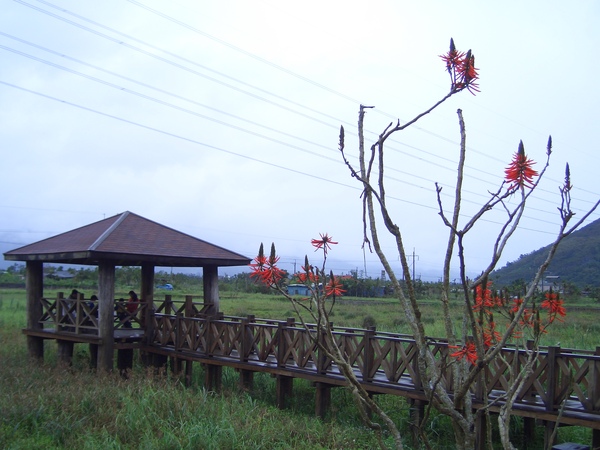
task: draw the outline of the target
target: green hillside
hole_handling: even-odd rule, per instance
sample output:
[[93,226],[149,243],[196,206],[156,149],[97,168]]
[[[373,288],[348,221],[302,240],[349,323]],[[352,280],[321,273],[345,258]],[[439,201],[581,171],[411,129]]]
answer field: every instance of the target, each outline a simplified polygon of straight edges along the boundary
[[[571,283],[582,289],[589,286],[600,286],[600,219],[599,219],[573,233],[560,244],[555,256],[545,275],[559,275],[561,282]],[[547,256],[550,245],[523,256],[522,254],[518,260],[508,263],[502,268],[493,272],[491,278],[496,286],[506,286],[520,279],[528,282],[532,280],[537,270]]]

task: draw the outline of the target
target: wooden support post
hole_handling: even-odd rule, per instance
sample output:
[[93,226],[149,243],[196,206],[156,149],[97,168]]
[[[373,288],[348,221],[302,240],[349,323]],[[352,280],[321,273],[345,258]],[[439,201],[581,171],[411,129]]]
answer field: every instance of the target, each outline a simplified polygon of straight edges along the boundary
[[293,391],[293,377],[286,376],[282,375],[276,375],[276,404],[279,409],[284,409],[286,406],[286,399],[292,395]]
[[186,387],[190,387],[192,385],[193,369],[193,361],[191,360],[186,360],[185,363],[185,379],[184,383]]
[[488,423],[488,418],[484,411],[480,410],[476,415],[475,422],[475,430],[476,448],[485,448],[485,444],[487,437],[487,432],[489,424]]
[[149,318],[154,306],[153,304],[154,276],[154,265],[150,264],[142,264],[141,269],[141,282],[140,299],[143,303],[145,308],[140,318],[141,326],[144,330],[146,338],[148,338],[148,326],[151,322]]
[[363,381],[368,382],[372,381],[371,371],[373,366],[374,358],[373,347],[371,341],[375,334],[376,330],[376,326],[371,326],[365,331],[364,342],[364,358],[362,371],[362,375]]
[[[317,358],[316,365],[317,373],[321,375],[325,375],[331,363],[324,350],[320,346],[326,347],[327,349],[326,331],[322,330],[317,330],[318,335],[317,336],[318,343],[317,354]],[[333,322],[331,322],[329,327],[333,328]]]
[[180,378],[183,372],[184,364],[183,366],[184,361],[176,356],[173,356],[169,357],[170,364],[169,364],[171,372],[176,378]]
[[535,418],[523,417],[523,448],[528,448],[529,444],[535,440],[536,428],[536,422]]
[[[253,338],[251,327],[251,323],[255,321],[255,315],[249,315],[241,320],[241,333],[240,352],[239,356],[240,362],[247,362],[250,354],[252,352]],[[240,369],[239,374],[239,381],[240,389],[246,391],[252,390],[253,386],[254,372],[249,370]]]
[[218,284],[218,267],[213,265],[203,266],[203,280],[204,302],[206,311],[208,315],[214,315],[218,313],[220,309],[220,304]]
[[[144,331],[144,341],[146,345],[151,345],[154,337],[154,277],[155,279],[154,271],[155,267],[151,264],[145,263],[141,267],[141,285],[140,298],[144,305],[144,309],[141,316],[141,326]],[[140,358],[143,366],[148,367],[152,365],[152,355],[146,351],[140,349]]]
[[209,391],[220,392],[222,387],[222,366],[218,365],[206,364],[205,367],[205,388]]
[[320,382],[316,382],[315,385],[316,389],[315,398],[315,413],[317,417],[321,419],[325,419],[331,405],[331,385],[324,383]]
[[[177,353],[181,348],[182,342],[184,342],[184,338],[181,325],[184,319],[181,313],[177,313],[175,320],[175,335],[174,348]],[[176,356],[170,356],[170,368],[172,373],[178,378],[180,377],[183,371],[183,361]]]
[[289,342],[293,341],[293,335],[295,323],[295,318],[289,318],[284,322],[278,322],[278,328],[276,342],[276,355],[278,367],[286,367],[289,357]]
[[204,351],[207,356],[213,356],[212,351],[213,353],[214,342],[213,344],[214,338],[214,334],[212,322],[212,318],[210,316],[206,318],[204,325],[206,330],[205,333],[205,345],[206,347]]
[[89,344],[90,362],[90,368],[94,370],[97,369],[98,348],[98,344]]
[[287,358],[287,340],[285,335],[286,333],[286,323],[282,322],[278,322],[277,338],[276,343],[276,350],[277,363],[278,367],[285,367]]
[[152,357],[152,364],[155,369],[155,373],[160,373],[164,372],[168,362],[168,359],[166,355],[157,354],[153,354]]
[[80,327],[83,314],[82,301],[84,300],[84,296],[82,293],[78,293],[75,305],[75,325],[74,330],[76,334],[79,334],[83,331]]
[[60,332],[67,328],[60,324],[63,322],[63,318],[65,314],[65,310],[63,301],[64,297],[63,292],[57,292],[56,300],[55,319],[55,326],[56,332]]
[[73,353],[74,347],[74,343],[71,341],[60,340],[60,338],[57,342],[57,357],[59,364],[66,366],[70,366],[72,362]]
[[176,352],[181,349],[180,348],[181,344],[184,340],[184,336],[182,335],[182,331],[181,322],[183,321],[183,317],[181,313],[177,313],[175,319],[175,331],[174,329],[175,335],[174,348]]
[[184,316],[187,317],[194,317],[195,315],[193,303],[193,296],[189,295],[186,295],[185,297],[184,312]]
[[[175,317],[175,341],[173,344],[175,348],[175,352],[181,349],[181,344],[185,338],[182,333],[181,324],[184,321],[182,313],[178,313]],[[171,369],[171,373],[178,378],[180,377],[183,370],[183,361],[176,356],[169,357]]]
[[241,390],[246,391],[250,391],[253,389],[253,385],[254,373],[253,371],[241,369],[239,373],[240,375],[239,381],[240,387]]
[[422,440],[420,427],[425,414],[425,408],[426,402],[421,400],[413,399],[409,399],[410,407],[410,427],[412,436],[413,446],[416,448],[420,448]]
[[[27,307],[27,330],[37,331],[41,330],[42,326],[39,321],[43,313],[41,299],[43,296],[43,263],[39,261],[28,261],[26,264],[26,285]],[[28,352],[30,357],[41,362],[44,357],[44,339],[40,337],[27,336],[27,342]]]
[[253,336],[251,326],[250,324],[255,321],[255,317],[253,315],[249,315],[241,320],[241,333],[240,352],[239,356],[240,362],[247,362],[250,354],[252,352],[253,340]]
[[99,265],[99,271],[98,294],[99,299],[98,306],[98,316],[99,336],[101,340],[98,351],[98,361],[97,366],[99,370],[108,371],[112,371],[113,367],[114,327],[114,294],[115,266],[111,263],[101,262]]
[[117,352],[117,367],[121,376],[124,378],[128,378],[128,375],[131,370],[133,366],[133,349],[119,349]]
[[168,294],[165,295],[163,314],[172,315],[173,307],[172,296]]

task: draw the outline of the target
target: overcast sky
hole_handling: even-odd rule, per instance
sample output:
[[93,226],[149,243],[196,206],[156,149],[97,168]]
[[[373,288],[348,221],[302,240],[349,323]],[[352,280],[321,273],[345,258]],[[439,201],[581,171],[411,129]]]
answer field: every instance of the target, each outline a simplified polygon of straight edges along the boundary
[[[329,267],[337,273],[366,270],[367,276],[380,276],[375,254],[363,253],[360,188],[343,164],[337,148],[340,124],[346,128],[346,151],[353,162],[357,154],[356,125],[360,103],[375,107],[366,114],[366,136],[369,144],[393,120],[405,122],[443,97],[449,90],[448,75],[439,56],[447,51],[451,36],[460,50],[472,49],[480,72],[480,94],[460,93],[388,144],[389,204],[410,253],[414,250],[416,275],[427,281],[439,280],[448,232],[437,215],[434,182],[444,186],[446,210],[452,206],[459,138],[456,110],[462,108],[468,132],[467,178],[463,220],[501,184],[504,171],[522,138],[528,156],[543,165],[548,134],[554,142],[551,166],[501,264],[551,243],[558,226],[559,189],[567,160],[572,170],[574,209],[580,216],[600,197],[598,182],[600,128],[598,124],[599,87],[600,5],[597,1],[416,2],[376,0],[308,1],[105,0],[101,2],[74,0],[0,0],[0,193],[0,250],[4,252],[126,211],[134,213],[253,258],[260,244],[275,242],[284,269],[300,268],[306,254],[318,261],[309,240],[326,231],[339,243],[330,254]],[[467,238],[469,274],[476,274],[487,265],[495,232],[504,215],[492,212]],[[399,269],[392,241],[383,244]]]

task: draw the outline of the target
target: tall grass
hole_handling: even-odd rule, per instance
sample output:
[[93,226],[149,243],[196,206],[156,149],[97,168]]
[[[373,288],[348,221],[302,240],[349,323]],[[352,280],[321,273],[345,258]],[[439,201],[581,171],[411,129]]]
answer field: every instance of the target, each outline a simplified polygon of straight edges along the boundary
[[[204,369],[196,363],[191,387],[186,388],[171,374],[158,375],[147,371],[136,361],[132,375],[126,381],[115,374],[101,375],[88,370],[89,356],[87,346],[80,344],[75,345],[73,365],[67,368],[57,365],[55,341],[47,341],[45,363],[41,365],[30,362],[27,356],[26,341],[21,331],[25,324],[25,297],[23,292],[0,290],[0,448],[13,449],[45,448],[120,449],[138,448],[159,449],[337,449],[365,449],[377,447],[373,435],[361,423],[350,393],[343,388],[333,389],[331,411],[325,422],[314,417],[314,389],[308,381],[295,379],[293,395],[286,410],[275,409],[275,382],[268,374],[255,373],[253,391],[245,392],[238,388],[238,374],[232,369],[223,369],[223,389],[219,394],[203,389]],[[371,306],[343,305],[337,310],[335,320],[344,325],[361,327],[367,315],[380,328],[389,327],[400,331],[406,326],[396,304]],[[224,300],[221,305],[227,314],[248,313],[261,317],[282,319],[293,315],[287,303],[271,296]],[[382,395],[375,398],[400,426],[408,449],[417,448],[410,439],[409,420],[409,404],[401,397]],[[435,449],[453,449],[452,430],[447,418],[433,413],[425,431]],[[570,427],[560,428],[559,437],[562,441],[590,442],[590,430]],[[515,443],[519,445],[520,420],[514,419]],[[541,428],[540,438],[527,448],[542,448]],[[572,329],[576,324],[570,322],[565,326]],[[594,323],[576,326],[589,327]],[[431,317],[436,313],[432,306]]]
[[[0,396],[0,448],[78,448],[217,449],[260,448],[268,449],[299,448],[369,448],[375,444],[370,433],[366,433],[357,420],[342,424],[336,421],[322,422],[305,411],[277,410],[270,396],[274,389],[272,380],[267,377],[257,377],[256,397],[249,393],[239,392],[232,381],[235,377],[233,371],[226,373],[223,392],[219,394],[204,390],[199,382],[203,375],[199,369],[192,388],[184,388],[172,375],[156,376],[137,367],[129,379],[125,380],[114,374],[100,375],[84,369],[87,363],[85,352],[75,352],[73,368],[58,367],[54,364],[34,365],[28,361],[23,337],[18,333],[3,328],[1,337]],[[307,401],[295,397],[295,404],[304,405]],[[300,387],[298,395],[302,397],[306,388]],[[7,351],[9,341],[13,350]]]

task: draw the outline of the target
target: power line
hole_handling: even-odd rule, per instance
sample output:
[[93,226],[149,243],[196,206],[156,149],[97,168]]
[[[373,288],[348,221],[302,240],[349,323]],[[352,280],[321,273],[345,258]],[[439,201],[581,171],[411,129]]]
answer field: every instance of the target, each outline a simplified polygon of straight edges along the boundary
[[[33,7],[25,2],[16,0],[17,2],[22,4],[28,6],[50,15],[61,20],[64,20],[78,27],[82,28],[81,24],[76,24],[75,22],[69,21],[56,15],[54,15],[38,8]],[[110,39],[114,42],[120,45],[127,45],[123,41],[115,40],[115,39],[101,33],[99,33],[86,27],[82,27],[87,31],[92,32],[104,38]],[[114,32],[121,33],[113,29],[106,27],[88,19],[86,19],[81,16],[75,15],[82,20],[86,20],[95,24],[98,26],[104,27],[105,29],[109,29]],[[422,149],[415,147],[411,147],[418,150],[431,156],[436,158],[440,158],[443,160],[452,161],[448,159],[440,157],[431,153],[426,152]],[[421,158],[417,157],[410,153],[405,153],[409,156],[414,157],[430,164],[437,164],[432,161],[425,158]],[[39,2],[48,5],[54,8],[61,9],[62,12],[66,12],[72,15],[72,13],[66,10],[57,7],[48,2],[41,1]],[[417,178],[432,182],[432,180],[428,180],[425,178],[417,175],[406,173],[408,172],[398,171],[404,174],[413,176]],[[410,184],[414,187],[414,185],[403,180],[400,180],[392,177],[391,179],[394,181]],[[442,164],[437,165],[442,169],[451,170],[453,169],[447,167]],[[218,122],[226,126],[230,126],[232,125],[222,121]],[[274,142],[280,143],[284,145],[290,145],[284,142],[275,140]],[[250,132],[250,133],[261,137],[265,137],[264,136],[254,132]],[[290,135],[288,133],[288,137],[292,137],[297,139],[301,139],[299,137]],[[264,127],[266,126],[254,122],[255,125]],[[330,91],[343,96],[343,94],[337,93],[337,91],[332,90]],[[306,150],[299,147],[293,147],[300,150],[304,151]],[[319,83],[312,83],[318,86],[324,87]],[[214,119],[204,116],[201,117],[210,120]],[[169,54],[177,57],[178,55],[169,52]],[[324,124],[331,127],[331,125],[325,122],[321,122]],[[324,157],[320,154],[312,153],[320,157]],[[318,145],[324,148],[328,148],[316,143],[313,144]],[[545,201],[550,201],[546,199],[540,198],[540,200]],[[333,161],[340,162],[331,158],[327,158]],[[127,91],[131,91],[124,88],[120,90]],[[262,91],[271,94],[273,93],[264,90]],[[297,106],[305,107],[304,106],[296,103]],[[473,193],[471,194],[477,195],[481,195],[483,194]],[[147,52],[145,53],[149,56],[153,56]],[[493,174],[488,174],[493,176],[497,177],[497,175]],[[217,110],[224,114],[228,114],[222,111]],[[439,138],[448,140],[442,137],[438,135]],[[489,180],[480,179],[480,181],[487,181]],[[410,201],[400,200],[401,201],[406,201],[407,203],[411,203]],[[167,60],[163,60],[163,62],[170,62]],[[141,49],[135,51],[140,51],[145,52]],[[547,211],[543,210],[539,210],[546,213]],[[187,69],[183,66],[179,68]],[[219,74],[222,76],[228,76],[223,74]],[[144,98],[148,98],[150,96],[144,96]],[[288,100],[282,97],[278,97],[282,99]],[[196,112],[190,112],[193,114],[197,114]],[[392,168],[389,170],[398,170],[393,168]],[[252,88],[259,89],[255,86]],[[235,81],[241,82],[239,79]],[[112,86],[116,88],[116,84]],[[192,100],[186,99],[188,102]],[[248,130],[244,130],[245,132],[249,132]],[[186,60],[187,61],[193,63],[192,61]],[[214,81],[219,82],[219,79]],[[210,69],[204,67],[208,70],[212,70]],[[277,104],[276,104],[276,106],[282,106]],[[452,142],[451,139],[447,141]],[[538,190],[543,191],[541,188]],[[146,45],[150,45],[147,42]],[[99,82],[103,82],[101,79]],[[307,118],[311,118],[308,115]],[[137,40],[141,43],[142,41]],[[243,121],[244,119],[239,118]],[[65,70],[70,70],[69,68]],[[305,78],[304,76],[300,78]],[[327,117],[332,117],[331,115]],[[402,143],[401,143],[403,145],[407,145]],[[415,204],[419,204],[414,202],[413,202]],[[432,207],[431,209],[436,209]],[[539,218],[535,220],[540,220]],[[313,110],[317,112],[319,111]],[[134,39],[136,38],[131,38]],[[163,51],[165,50],[160,50]],[[49,63],[52,64],[54,63]],[[405,152],[400,152],[403,153]],[[424,205],[419,205],[422,206]]]
[[[210,39],[220,44],[285,73],[291,76],[351,102],[355,105],[360,104],[360,101],[329,87],[272,62],[253,53],[245,50],[226,41],[218,38],[197,28],[183,21],[177,19],[167,14],[150,7],[139,1],[135,0],[125,0],[154,14],[180,26]],[[425,129],[415,124],[414,128],[441,139],[454,143],[456,142],[448,139],[436,133]],[[378,109],[375,111],[394,120],[399,120],[396,115]],[[472,149],[471,150],[486,157],[499,162],[504,162],[504,161],[482,152]],[[43,3],[49,3],[42,0],[37,0]],[[561,183],[560,181],[554,180],[553,181]]]
[[[0,48],[33,60],[107,86],[115,89],[121,92],[125,92],[156,103],[165,106],[238,130],[303,152],[341,164],[339,159],[332,158],[280,140],[269,137],[264,135],[197,112],[173,104],[156,98],[98,78],[9,47],[0,44]],[[118,74],[61,54],[61,56],[79,63],[146,87],[165,94],[230,116],[257,126],[265,128],[271,131],[280,131],[270,127],[239,117],[205,105],[185,97],[175,94]],[[0,35],[11,38],[23,43],[54,54],[59,54],[57,52],[1,32]],[[433,180],[397,169],[391,167],[389,170],[411,176],[429,182],[433,184]],[[407,155],[447,170],[453,170],[448,167],[431,161],[412,154]],[[415,187],[415,185],[406,181],[388,176],[388,179]],[[309,140],[303,141],[330,150],[330,148]],[[404,144],[431,156],[437,156],[418,148]],[[301,140],[301,137],[294,136],[288,133],[280,132],[283,135]],[[485,195],[466,190],[464,192],[478,196],[485,197]],[[472,177],[472,179],[486,182],[483,178]],[[548,213],[548,211],[537,209],[539,212]],[[477,203],[468,199],[467,201],[471,203]],[[550,200],[542,199],[544,201],[551,202]]]
[[[151,131],[225,153],[294,173],[352,189],[360,191],[359,187],[350,185],[302,171],[280,165],[219,147],[163,130],[147,125],[107,113],[68,101],[22,87],[0,80],[0,84],[67,105],[96,114],[113,119]],[[427,209],[438,210],[437,206],[430,206],[388,195],[387,198],[393,200]],[[495,222],[488,219],[482,218],[481,221],[491,223],[499,224],[499,222]],[[544,233],[543,231],[525,228],[520,229]],[[552,223],[534,218],[534,220],[539,220],[543,222]]]
[[[320,123],[329,127],[334,126],[317,119],[266,99],[202,74],[172,61],[163,58],[87,27],[32,5],[22,0],[13,0],[23,5],[75,26],[118,44],[139,52],[181,69],[186,70],[235,90],[282,108],[311,120],[315,120]],[[211,71],[220,75],[291,103],[295,105],[336,120],[350,126],[355,126],[328,115],[324,115],[321,111],[309,108],[305,106],[234,78],[162,49],[111,28],[43,0],[36,0],[41,3],[99,27],[140,43],[171,56]],[[348,100],[358,103],[358,101],[337,91],[284,68],[267,60],[226,42],[161,12],[147,7],[140,2],[130,1],[133,3],[179,25],[205,36],[242,53],[250,55],[256,59],[304,81]],[[417,126],[416,128],[438,138],[454,143],[455,142],[440,135],[429,131]],[[405,155],[426,161],[431,164],[437,164],[428,160],[417,157],[413,154],[400,151]],[[411,147],[436,158],[447,159],[415,147]],[[499,161],[500,160],[477,150],[471,149],[473,151],[489,158]],[[483,170],[465,166],[481,174],[486,174]],[[439,167],[446,170],[453,170],[440,163]],[[540,186],[537,192],[549,192]],[[497,174],[487,173],[491,177],[499,178]],[[384,112],[377,110],[379,112],[390,117],[396,117]],[[555,203],[551,201],[540,198],[543,202]],[[399,149],[390,148],[390,150],[399,151]],[[368,132],[373,135],[378,135],[374,132]],[[403,144],[392,139],[392,142]],[[594,202],[582,200],[590,204]],[[480,178],[479,181],[488,181]]]
[[[306,118],[328,126],[329,124],[313,117],[299,112],[232,85],[189,68],[181,64],[169,60],[110,36],[30,4],[22,0],[13,0],[19,3],[51,17],[64,22],[117,44],[193,74],[204,78],[244,94],[291,111]],[[328,115],[319,110],[311,108],[269,91],[201,64],[197,62],[163,49],[90,19],[42,0],[37,1],[98,27],[141,44],[147,47],[176,59],[208,71],[212,73],[278,99],[324,117],[338,121],[339,119]],[[347,126],[357,126],[352,123],[341,121]]]
[[45,94],[38,92],[0,80],[0,84],[7,86],[67,105],[126,123],[148,130],[182,140],[208,148],[246,159],[287,171],[299,174],[353,189],[357,190],[360,188],[343,183],[280,165],[219,147],[163,130],[147,125],[104,112]]
[[242,49],[236,46],[209,34],[199,29],[159,11],[149,7],[135,0],[125,0],[148,11],[189,30],[199,34],[245,55],[267,65],[321,89],[352,102],[355,105],[360,104],[360,101],[322,84],[314,81],[304,76],[297,73],[272,62],[255,54]]

